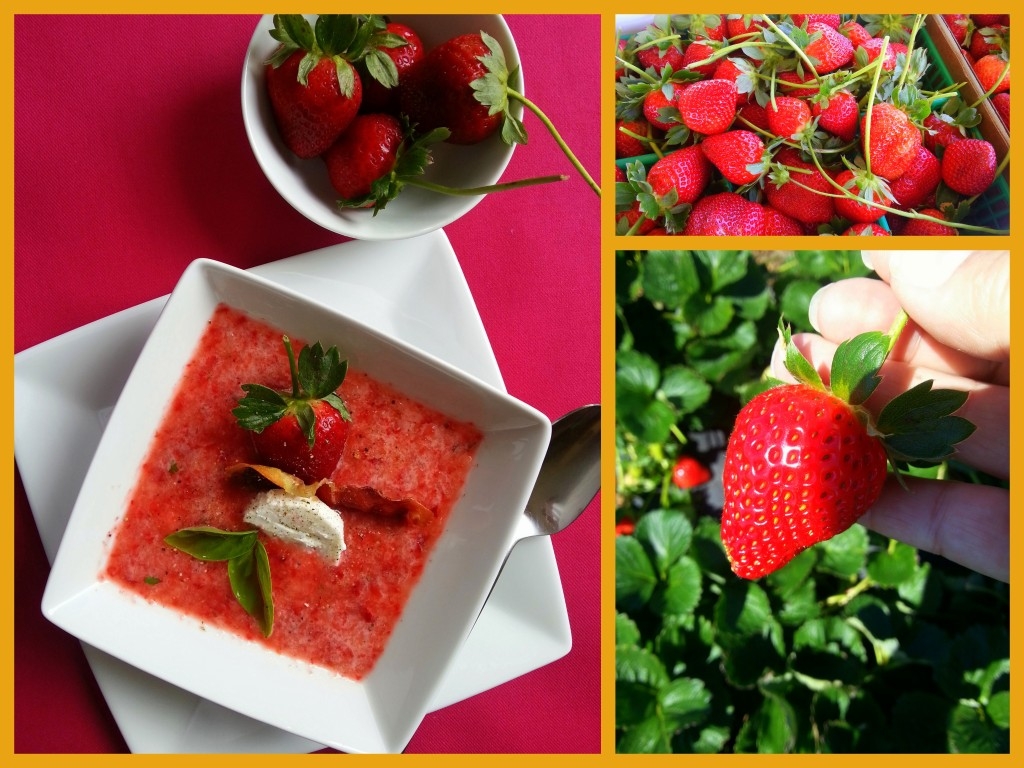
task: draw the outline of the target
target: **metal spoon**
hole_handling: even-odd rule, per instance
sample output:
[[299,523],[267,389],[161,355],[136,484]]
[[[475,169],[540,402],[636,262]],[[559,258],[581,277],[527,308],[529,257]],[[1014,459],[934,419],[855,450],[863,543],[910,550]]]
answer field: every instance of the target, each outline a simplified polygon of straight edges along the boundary
[[511,553],[519,541],[535,536],[552,534],[563,530],[576,520],[594,498],[600,488],[600,437],[601,433],[600,404],[589,404],[569,412],[552,423],[551,439],[534,487],[516,531],[515,539],[509,549],[488,594],[488,600]]

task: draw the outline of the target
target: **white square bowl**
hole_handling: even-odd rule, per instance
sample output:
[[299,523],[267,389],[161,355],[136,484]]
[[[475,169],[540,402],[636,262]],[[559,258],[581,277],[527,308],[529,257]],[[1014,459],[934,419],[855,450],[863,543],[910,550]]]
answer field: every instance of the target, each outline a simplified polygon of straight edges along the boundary
[[[400,752],[430,708],[431,699],[473,625],[514,539],[516,526],[534,484],[550,438],[551,424],[542,413],[433,357],[258,276],[202,258],[188,266],[160,316],[116,404],[78,496],[46,587],[41,608],[48,619],[83,641],[197,695],[287,731],[347,752]],[[295,335],[339,347],[352,366],[457,419],[472,421],[484,435],[463,491],[384,651],[371,673],[358,683],[320,667],[301,662],[137,596],[100,576],[108,557],[111,538],[137,480],[139,468],[183,370],[216,307],[222,302]]]

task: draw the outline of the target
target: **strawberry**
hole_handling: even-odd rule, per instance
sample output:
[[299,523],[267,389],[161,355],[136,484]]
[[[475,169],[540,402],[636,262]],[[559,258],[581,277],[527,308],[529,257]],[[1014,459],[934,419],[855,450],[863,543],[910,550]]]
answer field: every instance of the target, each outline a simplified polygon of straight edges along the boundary
[[975,14],[970,16],[977,26],[982,27],[991,26],[995,24],[1009,24],[1009,14]]
[[809,29],[811,23],[819,23],[824,24],[834,29],[838,29],[841,22],[841,16],[838,14],[791,14],[791,18],[794,24],[798,26],[802,26],[806,20]]
[[895,203],[906,208],[914,208],[925,202],[935,191],[941,179],[940,163],[937,157],[924,146],[919,146],[916,154],[907,171],[888,185]]
[[[859,198],[884,205],[889,202],[882,193],[875,177],[869,176],[860,170],[856,171],[847,169],[840,172],[835,178],[836,183],[848,190]],[[881,218],[885,213],[884,209],[863,203],[844,195],[836,198],[834,202],[836,213],[842,217],[853,222],[866,223],[874,222]]]
[[722,174],[729,181],[738,185],[747,184],[757,180],[762,174],[767,166],[764,143],[758,135],[751,131],[739,129],[706,137],[699,145],[707,158]]
[[953,117],[945,114],[932,112],[924,119],[923,124],[925,130],[923,139],[924,147],[935,153],[939,147],[944,147],[967,136],[963,126],[956,123]]
[[[270,35],[281,44],[268,61],[265,70],[267,90],[275,120],[286,146],[301,159],[315,157],[326,151],[353,120],[361,104],[363,85],[354,65],[369,55],[368,40],[374,31],[384,27],[383,19],[372,16],[326,15],[319,17],[314,29],[302,15],[274,15],[274,27]],[[394,85],[398,78],[392,68],[382,67],[379,75],[387,84]]]
[[748,102],[753,92],[755,79],[755,71],[750,62],[744,59],[731,57],[719,61],[712,75],[712,79],[722,79],[732,81],[736,89],[736,102],[738,107]]
[[1010,62],[1001,55],[990,54],[982,57],[973,64],[973,69],[984,92],[1000,93],[1010,91]]
[[687,236],[756,236],[766,234],[765,229],[766,224],[763,206],[748,200],[738,194],[731,192],[722,192],[700,198],[693,206],[683,232]]
[[718,65],[718,61],[712,61],[699,66],[692,66],[712,56],[715,52],[715,48],[707,43],[697,41],[690,44],[686,49],[684,54],[683,65],[688,71],[696,72],[706,78],[712,78]]
[[749,35],[764,28],[767,24],[756,14],[728,14],[726,17],[726,33],[730,41],[741,36]]
[[[870,144],[865,151],[870,155],[870,170],[876,175],[888,180],[896,179],[909,168],[922,141],[921,132],[911,121],[907,114],[892,104],[883,102],[873,105],[870,126]],[[860,122],[862,136],[866,136],[867,114]]]
[[[877,38],[872,38],[861,43],[860,47],[866,51],[868,62],[872,62],[876,60],[882,51],[884,40]],[[885,54],[882,65],[882,69],[886,71],[891,71],[895,68],[897,61],[896,54],[891,43],[886,46]]]
[[718,14],[701,15],[694,14],[690,16],[689,29],[691,40],[712,40],[721,42],[725,39],[726,29],[726,23],[725,16]]
[[820,75],[830,73],[835,71],[852,61],[854,54],[854,48],[850,40],[838,32],[836,28],[826,23],[817,21],[810,21],[807,25],[807,32],[811,34],[811,39],[805,48],[805,52],[813,64],[816,72]]
[[426,131],[441,127],[449,128],[449,142],[455,144],[475,144],[496,133],[501,127],[507,116],[507,109],[494,111],[475,97],[477,93],[472,84],[488,75],[491,70],[483,59],[492,63],[498,77],[509,77],[502,57],[499,64],[490,41],[497,46],[492,37],[485,40],[483,33],[472,33],[454,37],[431,49],[417,66],[413,68],[399,84],[399,101],[401,109],[419,130]]
[[640,209],[639,202],[635,200],[628,210],[616,214],[616,233],[624,235],[648,235],[657,228],[657,222],[645,216]]
[[[906,222],[899,234],[906,236],[959,236],[956,228],[944,225],[935,221],[912,218]],[[937,209],[925,208],[917,212],[921,214],[943,221],[947,220],[945,215]]]
[[837,193],[828,178],[823,177],[814,164],[803,160],[797,150],[787,147],[777,153],[769,178],[765,185],[765,193],[769,205],[803,224],[825,224],[836,214],[832,196]]
[[764,235],[768,236],[790,236],[803,235],[804,231],[800,223],[769,205],[763,207],[763,213],[765,225]]
[[854,49],[862,46],[864,42],[871,39],[872,35],[865,30],[863,26],[854,20],[848,20],[841,23],[837,29],[843,35],[849,39]]
[[[615,143],[616,158],[629,158],[651,152],[649,141],[654,138],[651,125],[645,120],[621,120],[616,122]],[[647,141],[641,140],[638,136],[646,137]]]
[[336,192],[346,201],[360,200],[361,204],[372,205],[371,192],[374,182],[392,170],[396,163],[398,149],[404,138],[402,126],[398,118],[386,113],[358,115],[344,135],[324,154],[330,180]]
[[1007,47],[1008,28],[1000,24],[984,25],[974,31],[970,38],[967,48],[972,57],[976,60],[988,55],[996,55],[1004,53]]
[[360,65],[359,70],[364,87],[361,111],[366,113],[379,112],[387,112],[398,113],[398,91],[396,87],[388,87],[383,84],[387,79],[379,80],[371,76],[370,72],[378,68],[390,69],[381,57],[388,57],[394,65],[397,81],[401,81],[402,76],[421,61],[425,54],[424,46],[418,34],[410,26],[389,21],[383,33],[377,36],[371,41],[372,50]]
[[642,68],[652,70],[660,76],[666,67],[670,67],[674,73],[680,71],[685,68],[683,47],[678,39],[666,40],[663,36],[657,45],[651,45],[645,44],[637,49],[635,53],[636,58]]
[[902,312],[889,334],[869,331],[843,344],[832,362],[831,387],[825,386],[814,367],[796,350],[787,327],[780,328],[786,366],[798,383],[778,385],[753,397],[738,413],[726,450],[723,480],[724,492],[721,537],[733,571],[742,578],[758,579],[781,568],[803,550],[849,529],[875,502],[883,489],[889,463],[897,470],[906,463],[939,460],[954,453],[954,445],[971,435],[975,426],[952,414],[966,402],[967,393],[933,389],[928,380],[889,402],[875,418],[863,405],[880,381],[878,372],[907,319]]
[[[671,83],[659,88],[654,88],[644,96],[642,112],[645,118],[655,128],[666,131],[679,124],[679,116],[676,101],[678,94],[686,86],[678,83]],[[670,95],[666,95],[667,90]]]
[[992,184],[995,178],[998,162],[994,148],[989,142],[981,139],[963,139],[952,144],[946,148],[941,161],[942,178],[946,185],[955,191],[968,196],[981,194]]
[[232,411],[240,427],[250,431],[254,447],[261,461],[298,477],[309,485],[331,476],[340,461],[349,430],[351,417],[344,402],[337,392],[347,374],[347,361],[341,360],[337,348],[333,346],[325,352],[320,343],[302,348],[296,365],[290,340],[286,335],[283,340],[287,353],[292,383],[291,391],[278,391],[260,384],[243,384],[242,389],[246,394]]
[[749,127],[758,128],[764,131],[770,131],[769,127],[766,109],[753,101],[751,101],[741,106],[737,113],[737,128]]
[[693,203],[703,192],[711,177],[711,167],[700,146],[689,146],[672,152],[657,160],[651,167],[647,175],[647,180],[655,196],[663,202],[664,207],[670,208],[679,203]]
[[673,468],[671,478],[674,485],[681,489],[686,490],[703,484],[711,480],[711,473],[703,464],[693,457],[684,455],[678,458]]
[[958,45],[965,48],[969,33],[973,31],[973,23],[968,14],[943,14],[942,18]]
[[864,222],[853,225],[840,234],[844,236],[890,236],[893,234],[887,230],[876,222]]
[[769,127],[772,133],[779,137],[788,138],[794,137],[803,131],[811,121],[811,109],[805,101],[791,96],[775,96],[774,104],[769,102],[766,108]]
[[779,90],[786,95],[802,98],[806,97],[816,92],[819,87],[816,83],[813,73],[806,71],[802,74],[792,70],[787,70],[778,73],[777,76]]
[[724,132],[733,122],[736,112],[736,85],[730,80],[711,79],[692,83],[681,93],[677,103],[683,122],[691,131],[706,135],[711,135]]
[[848,142],[854,138],[857,128],[860,115],[857,100],[851,93],[845,90],[840,90],[830,94],[826,100],[812,100],[812,115],[818,117],[818,126],[823,130]]
[[1011,101],[1009,93],[1004,92],[997,93],[991,98],[991,102],[1008,130],[1010,126],[1010,105]]

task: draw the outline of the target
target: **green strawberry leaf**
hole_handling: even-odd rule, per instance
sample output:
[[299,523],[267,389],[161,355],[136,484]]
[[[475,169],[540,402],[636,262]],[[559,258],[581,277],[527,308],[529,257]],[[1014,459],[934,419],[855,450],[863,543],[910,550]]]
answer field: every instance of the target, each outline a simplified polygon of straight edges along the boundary
[[284,397],[279,392],[259,384],[243,384],[241,388],[246,394],[233,411],[239,425],[243,428],[251,431],[260,432],[268,426],[278,420],[286,413],[288,404]]
[[342,361],[336,346],[325,351],[319,341],[311,346],[306,346],[301,350],[298,361],[298,374],[300,390],[311,398],[321,399],[335,392],[341,385],[347,373],[347,361]]
[[361,25],[356,16],[345,14],[320,14],[315,23],[315,40],[321,51],[330,56],[340,55],[347,51],[355,40]]
[[864,402],[876,388],[882,378],[877,374],[889,351],[889,336],[880,332],[867,332],[841,343],[837,349],[831,366],[830,385],[833,394],[851,404],[856,405]]
[[956,444],[963,441],[975,431],[975,425],[961,417],[951,415],[966,403],[967,393],[954,390],[932,389],[933,382],[929,380],[919,384],[894,399],[884,407],[877,420],[876,427],[884,436],[883,442],[892,460],[913,463],[923,461],[932,462],[941,461],[954,453]]
[[388,88],[397,87],[399,75],[396,64],[393,59],[380,49],[374,48],[368,52],[364,60],[367,70],[373,79]]
[[312,51],[316,43],[313,28],[302,14],[276,14],[273,18],[274,27],[270,32],[271,37],[282,44],[282,50],[286,51],[284,58],[296,50]]
[[791,327],[780,322],[779,332],[785,351],[785,358],[784,363],[786,368],[799,382],[823,391],[825,388],[820,376],[813,366],[794,344],[792,340]]

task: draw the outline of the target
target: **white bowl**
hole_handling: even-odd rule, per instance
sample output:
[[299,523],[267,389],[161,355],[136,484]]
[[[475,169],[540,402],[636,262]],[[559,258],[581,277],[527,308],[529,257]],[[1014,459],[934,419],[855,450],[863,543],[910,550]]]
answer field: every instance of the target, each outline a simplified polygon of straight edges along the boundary
[[[265,15],[258,24],[247,51],[242,80],[242,112],[247,135],[257,160],[272,185],[299,212],[326,229],[355,239],[382,240],[408,238],[438,229],[461,217],[481,201],[483,196],[450,196],[408,186],[376,216],[369,210],[340,208],[336,203],[338,196],[329,181],[324,163],[320,158],[301,160],[285,147],[275,124],[265,85],[265,61],[278,45],[268,33],[273,27],[273,15]],[[440,185],[467,188],[490,185],[499,181],[511,158],[514,147],[506,145],[496,133],[477,145],[459,146],[442,143],[433,146],[433,162],[423,177]],[[501,15],[389,15],[390,20],[407,24],[416,30],[427,51],[457,35],[485,31],[500,43],[510,70],[519,64],[518,50],[508,27]],[[521,118],[523,109],[517,101],[512,111]],[[522,69],[518,91],[523,92]]]
[[[165,306],[115,406],[80,491],[44,592],[42,609],[47,618],[86,643],[199,696],[313,741],[349,752],[397,752],[403,750],[429,708],[434,694],[472,627],[511,543],[550,439],[551,424],[542,413],[436,359],[267,280],[203,258],[190,264]],[[140,466],[181,374],[217,304],[223,302],[299,337],[339,346],[352,366],[457,419],[473,421],[484,435],[464,488],[383,653],[370,673],[358,683],[141,598],[100,575],[109,555],[111,538],[134,487]]]

